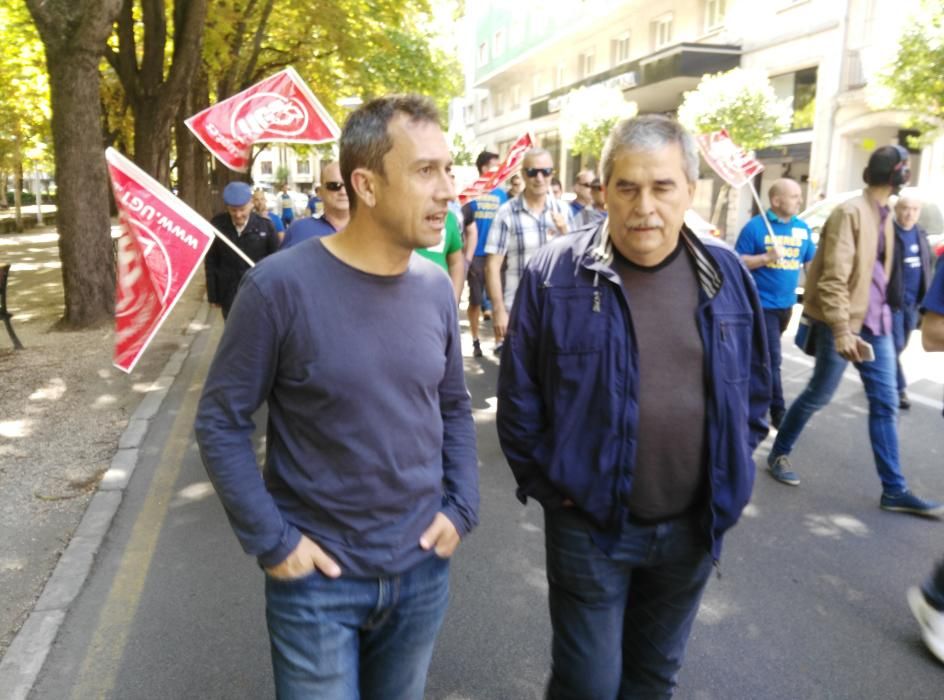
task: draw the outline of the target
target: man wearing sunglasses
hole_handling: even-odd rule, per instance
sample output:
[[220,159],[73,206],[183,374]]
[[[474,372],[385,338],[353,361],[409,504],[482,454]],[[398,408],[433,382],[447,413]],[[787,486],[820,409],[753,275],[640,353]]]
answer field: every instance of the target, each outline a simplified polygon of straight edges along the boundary
[[[555,236],[564,234],[573,229],[573,215],[570,206],[550,194],[550,184],[554,170],[551,154],[546,150],[534,147],[525,154],[521,171],[525,181],[523,193],[503,205],[496,215],[486,247],[486,281],[489,298],[493,301],[493,326],[496,342],[495,353],[499,352],[508,322],[508,317],[521,275],[530,258],[549,240]],[[507,268],[504,282],[501,274],[502,266],[507,261]]]
[[593,170],[585,169],[578,173],[574,182],[574,187],[575,199],[570,204],[572,212],[575,217],[585,208],[592,204],[591,191],[592,185],[594,178]]
[[341,230],[346,226],[350,218],[349,201],[341,176],[339,163],[334,161],[322,167],[321,182],[317,189],[318,195],[323,203],[323,212],[321,216],[311,216],[295,220],[288,228],[280,248],[285,249],[309,239],[329,235]]

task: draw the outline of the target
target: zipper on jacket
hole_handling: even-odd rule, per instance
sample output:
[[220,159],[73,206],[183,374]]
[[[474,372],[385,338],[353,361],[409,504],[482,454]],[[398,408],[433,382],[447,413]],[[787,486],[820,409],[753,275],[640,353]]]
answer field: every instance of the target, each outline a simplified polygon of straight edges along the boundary
[[719,559],[713,559],[713,567],[715,570],[717,580],[722,580],[722,574],[721,567]]

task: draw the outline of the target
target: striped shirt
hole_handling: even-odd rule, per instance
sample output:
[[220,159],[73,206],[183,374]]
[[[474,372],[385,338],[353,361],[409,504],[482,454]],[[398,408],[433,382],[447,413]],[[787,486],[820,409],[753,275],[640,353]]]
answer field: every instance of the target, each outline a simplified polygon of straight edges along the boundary
[[506,309],[510,311],[517,287],[526,265],[533,255],[551,238],[559,234],[551,216],[552,212],[557,212],[565,218],[568,233],[574,230],[574,217],[568,204],[548,195],[543,210],[537,217],[526,207],[523,194],[508,201],[500,207],[491,227],[485,250],[486,255],[491,254],[504,255],[507,266],[503,296]]

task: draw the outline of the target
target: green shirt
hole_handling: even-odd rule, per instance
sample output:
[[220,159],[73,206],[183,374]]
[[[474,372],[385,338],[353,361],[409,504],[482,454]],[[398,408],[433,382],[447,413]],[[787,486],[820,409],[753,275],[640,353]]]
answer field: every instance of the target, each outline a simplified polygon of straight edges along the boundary
[[458,220],[452,212],[448,211],[443,236],[439,244],[428,248],[417,249],[416,252],[426,258],[438,264],[448,273],[448,264],[447,259],[449,255],[462,249],[462,243]]

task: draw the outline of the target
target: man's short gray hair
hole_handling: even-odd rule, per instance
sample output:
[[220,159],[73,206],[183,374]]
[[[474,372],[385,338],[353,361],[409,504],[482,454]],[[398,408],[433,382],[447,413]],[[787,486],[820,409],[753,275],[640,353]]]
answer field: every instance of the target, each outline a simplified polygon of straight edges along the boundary
[[696,141],[677,121],[661,115],[644,115],[623,120],[616,125],[608,137],[601,155],[601,165],[604,184],[608,183],[612,174],[615,159],[622,150],[639,151],[654,151],[671,144],[678,144],[682,152],[684,172],[689,183],[694,184],[698,181],[699,157]]
[[531,162],[538,157],[546,155],[553,158],[552,154],[546,149],[539,147],[533,147],[526,151],[522,159],[522,167],[525,167],[525,164]]

